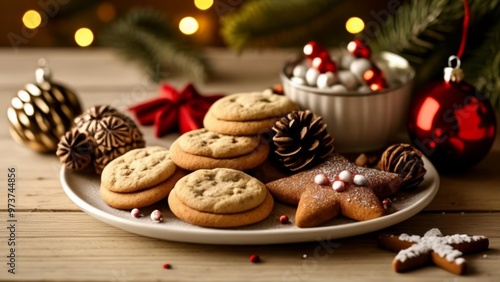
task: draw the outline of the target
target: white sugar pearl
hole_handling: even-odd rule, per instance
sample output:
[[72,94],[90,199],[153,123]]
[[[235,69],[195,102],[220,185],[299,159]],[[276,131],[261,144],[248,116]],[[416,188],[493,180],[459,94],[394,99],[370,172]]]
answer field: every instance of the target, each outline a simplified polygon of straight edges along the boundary
[[346,191],[345,190],[345,183],[343,181],[337,180],[338,181],[334,181],[334,184],[333,182],[332,187],[335,191],[340,192]]
[[131,216],[135,217],[136,218],[140,217],[141,216],[140,213],[139,209],[135,208],[131,210]]
[[319,75],[320,75],[320,73],[317,69],[313,68],[309,68],[306,73],[305,78],[306,81],[308,85],[313,86],[315,86]]
[[355,59],[351,64],[349,68],[350,71],[361,81],[364,72],[372,67],[371,61],[365,58],[357,58],[359,59]]
[[345,170],[341,172],[340,172],[338,176],[339,180],[341,180],[345,182],[350,182],[352,179],[352,173],[346,170]]
[[316,175],[314,179],[314,182],[319,185],[325,185],[329,184],[329,180],[326,174],[322,173],[317,175]]
[[302,85],[306,85],[306,82],[304,78],[298,77],[292,77],[291,80],[292,83],[295,84]]
[[343,69],[349,69],[352,62],[357,58],[353,56],[353,55],[349,53],[346,53],[341,56],[339,62],[340,60],[340,68]]
[[296,77],[305,78],[306,73],[307,71],[307,67],[303,65],[298,65],[294,67],[293,72],[293,76]]
[[365,176],[358,174],[356,175],[355,175],[353,180],[354,184],[361,186],[363,186],[368,185],[368,181]]
[[371,90],[367,85],[364,85],[360,86],[357,90],[357,92],[362,93],[370,93],[371,91]]
[[161,211],[157,210],[154,210],[151,214],[150,216],[151,220],[158,222],[162,221],[162,215]]
[[349,71],[339,71],[338,74],[338,78],[340,83],[344,85],[348,90],[354,90],[358,85],[358,81],[355,75]]
[[333,85],[337,80],[337,78],[333,72],[327,72],[319,75],[316,83],[318,88],[321,89],[326,89]]
[[344,93],[348,92],[347,88],[344,85],[340,84],[336,84],[334,85],[330,88],[330,89],[332,93]]

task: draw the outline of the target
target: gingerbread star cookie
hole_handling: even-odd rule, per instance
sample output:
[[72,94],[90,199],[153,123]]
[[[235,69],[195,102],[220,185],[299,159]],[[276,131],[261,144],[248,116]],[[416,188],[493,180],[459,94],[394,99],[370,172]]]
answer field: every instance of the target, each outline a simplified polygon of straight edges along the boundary
[[397,272],[405,272],[430,263],[432,262],[436,265],[454,274],[461,275],[466,272],[466,262],[462,255],[465,254],[487,250],[489,245],[489,239],[484,236],[472,236],[461,234],[443,236],[439,229],[433,228],[425,233],[423,237],[416,235],[401,234],[400,236],[384,234],[379,236],[379,245],[384,248],[393,251],[399,251],[392,263],[392,268]]
[[322,163],[308,170],[280,179],[265,184],[277,200],[297,206],[295,224],[299,227],[311,227],[319,225],[331,219],[340,214],[355,220],[362,221],[379,217],[385,215],[385,210],[379,199],[395,193],[403,181],[399,175],[372,169],[358,167],[339,154],[333,154]]

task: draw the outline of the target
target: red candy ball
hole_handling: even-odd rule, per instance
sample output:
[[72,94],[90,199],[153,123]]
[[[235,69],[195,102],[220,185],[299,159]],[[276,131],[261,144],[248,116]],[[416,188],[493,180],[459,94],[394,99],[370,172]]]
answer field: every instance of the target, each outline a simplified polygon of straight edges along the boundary
[[321,55],[325,56],[325,51],[328,57],[329,56],[325,48],[318,43],[314,41],[310,41],[304,46],[303,51],[303,52],[307,58],[312,59],[316,58],[317,57],[321,57]]
[[352,41],[347,45],[347,50],[353,55],[358,58],[370,58],[371,54],[371,50],[369,46],[361,39],[356,39]]
[[379,68],[374,65],[369,69],[367,70],[363,73],[363,79],[370,89],[375,92],[383,90],[387,88],[388,86],[383,73]]
[[330,72],[334,72],[334,74],[337,70],[337,67],[335,63],[328,57],[316,57],[311,61],[311,65],[315,68],[321,73]]

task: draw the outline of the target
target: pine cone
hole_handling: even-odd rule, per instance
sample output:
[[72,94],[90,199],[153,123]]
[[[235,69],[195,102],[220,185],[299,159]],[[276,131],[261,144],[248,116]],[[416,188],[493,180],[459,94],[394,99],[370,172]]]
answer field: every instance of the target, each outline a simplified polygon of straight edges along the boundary
[[333,139],[327,131],[327,125],[323,123],[321,117],[312,113],[308,110],[303,111],[295,111],[277,121],[272,129],[276,133],[273,139],[275,148],[274,152],[274,156],[283,166],[291,171],[298,171],[311,166],[315,164],[332,153],[334,149],[333,143]]
[[379,168],[384,171],[398,173],[403,179],[403,183],[402,187],[409,189],[417,187],[423,180],[426,172],[422,158],[422,153],[412,145],[408,144],[396,144],[387,148],[384,152],[379,163]]
[[56,154],[62,164],[66,167],[72,170],[82,170],[88,166],[91,162],[91,158],[93,153],[93,140],[86,132],[82,132],[75,128],[68,131],[61,137],[59,142],[57,148]]
[[80,131],[88,133],[90,137],[94,140],[95,146],[93,154],[93,163],[96,173],[100,174],[105,166],[111,161],[132,149],[145,147],[145,142],[141,132],[133,120],[109,105],[100,105],[89,108],[82,114],[75,118],[75,128],[78,128]]
[[81,129],[80,130],[88,132],[92,136],[94,135],[97,128],[97,125],[101,119],[110,116],[118,116],[122,117],[125,116],[112,107],[108,105],[98,105],[100,106],[95,106],[88,109],[80,115],[75,118],[75,126]]
[[130,121],[119,116],[115,115],[116,116],[108,116],[100,120],[97,124],[94,136],[96,146],[94,163],[94,167],[97,173],[100,174],[106,165],[114,159],[133,149],[137,148],[144,147],[145,143],[140,132],[135,125],[128,122]]

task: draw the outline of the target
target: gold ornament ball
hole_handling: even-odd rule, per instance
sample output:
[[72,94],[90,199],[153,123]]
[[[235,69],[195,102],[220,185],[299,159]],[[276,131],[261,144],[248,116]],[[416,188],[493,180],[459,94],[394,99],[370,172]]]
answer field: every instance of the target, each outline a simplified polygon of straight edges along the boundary
[[51,73],[44,59],[39,59],[39,66],[36,70],[36,83],[28,83],[18,93],[16,97],[12,98],[11,103],[7,111],[7,115],[10,126],[9,130],[12,137],[18,143],[23,144],[36,151],[42,153],[53,152],[57,149],[57,145],[61,136],[72,127],[74,118],[79,115],[82,111],[81,105],[75,93],[70,89],[64,86],[51,81]]

